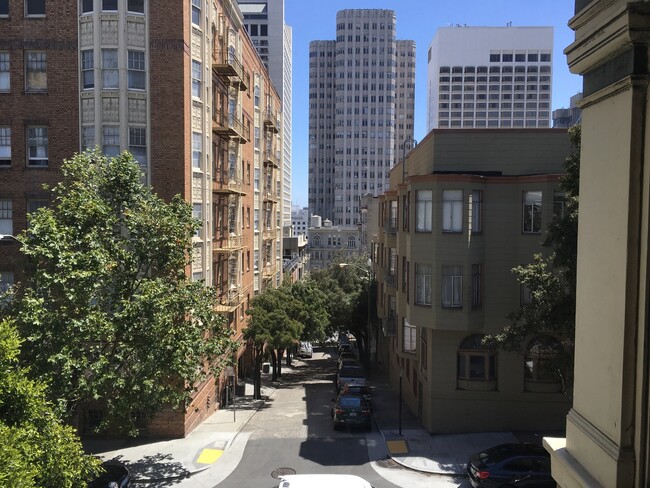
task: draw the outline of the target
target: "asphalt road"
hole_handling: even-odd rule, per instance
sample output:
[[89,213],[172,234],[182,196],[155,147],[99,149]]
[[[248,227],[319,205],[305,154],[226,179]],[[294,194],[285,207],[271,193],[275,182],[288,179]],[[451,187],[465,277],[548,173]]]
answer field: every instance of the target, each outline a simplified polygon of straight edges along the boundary
[[428,475],[394,467],[382,467],[369,460],[366,442],[366,432],[362,430],[333,431],[330,412],[335,396],[333,377],[336,362],[328,353],[316,349],[313,358],[294,364],[293,372],[281,385],[264,408],[256,414],[245,428],[250,437],[239,465],[231,475],[219,484],[219,488],[235,488],[250,487],[273,488],[278,486],[277,473],[282,472],[289,474],[334,473],[358,475],[367,480],[377,488],[417,487],[455,487],[464,486],[445,477]]

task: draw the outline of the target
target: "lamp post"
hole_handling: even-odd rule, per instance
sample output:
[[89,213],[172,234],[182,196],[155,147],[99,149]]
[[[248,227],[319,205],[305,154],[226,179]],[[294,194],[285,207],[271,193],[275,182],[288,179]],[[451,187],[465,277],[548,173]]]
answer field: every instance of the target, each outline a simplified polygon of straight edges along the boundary
[[[339,267],[343,268],[349,266],[356,268],[364,272],[368,278],[367,299],[367,310],[366,333],[366,343],[364,346],[364,360],[366,365],[368,376],[370,372],[370,351],[370,333],[371,325],[370,327],[371,295],[371,270],[362,267],[354,264],[348,263],[339,263]],[[372,260],[368,259],[369,266]]]

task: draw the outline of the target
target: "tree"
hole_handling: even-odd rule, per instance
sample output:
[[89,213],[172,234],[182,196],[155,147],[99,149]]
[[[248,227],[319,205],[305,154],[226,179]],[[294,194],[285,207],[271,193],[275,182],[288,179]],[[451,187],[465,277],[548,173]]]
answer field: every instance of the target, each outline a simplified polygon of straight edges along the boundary
[[187,279],[185,273],[192,255],[191,239],[201,224],[192,217],[192,208],[178,196],[167,204],[140,182],[141,173],[137,162],[127,153],[109,159],[95,152],[78,155],[63,164],[61,182],[52,190],[53,204],[30,215],[29,230],[19,237],[27,263],[26,281],[18,289],[8,309],[26,343],[22,353],[22,363],[31,365],[32,372],[49,383],[48,396],[63,408],[69,421],[73,419],[81,402],[95,399],[103,404],[105,415],[99,428],[110,428],[136,435],[133,412],[151,415],[165,407],[183,408],[192,395],[194,386],[223,365],[218,359],[231,352],[234,344],[222,318],[214,310],[214,290]]
[[534,255],[532,264],[517,267],[512,270],[518,281],[525,286],[530,293],[530,301],[509,315],[510,324],[499,334],[486,339],[507,350],[516,351],[521,349],[526,339],[531,337],[550,336],[559,340],[562,346],[561,351],[554,348],[546,352],[551,358],[550,363],[557,376],[563,383],[565,393],[572,397],[575,320],[577,244],[578,222],[580,145],[580,126],[575,126],[569,130],[569,136],[574,150],[565,160],[565,174],[561,180],[561,189],[564,193],[563,208],[557,210],[542,245],[553,250],[546,258],[541,254]]
[[29,379],[25,370],[19,366],[18,362],[21,340],[17,331],[7,319],[0,322],[0,486],[7,487],[35,488],[40,487],[62,488],[67,487],[86,487],[86,481],[92,478],[99,468],[99,459],[84,454],[81,443],[72,427],[63,423],[46,399],[46,388],[45,383]]
[[326,329],[329,323],[329,314],[327,308],[327,296],[319,289],[314,281],[310,279],[305,279],[291,284],[290,290],[292,295],[299,302],[300,306],[298,313],[298,320],[303,324],[303,328],[300,339],[304,341],[308,341],[312,342],[321,341],[325,338]]
[[255,296],[251,301],[251,307],[247,312],[250,317],[249,323],[244,331],[244,338],[253,344],[254,358],[254,398],[261,399],[261,371],[265,350],[271,353],[272,360],[274,365],[273,380],[277,380],[277,375],[280,362],[279,352],[300,339],[303,325],[299,320],[298,315],[300,304],[291,294],[289,287],[285,286],[278,288],[269,288],[259,295]]

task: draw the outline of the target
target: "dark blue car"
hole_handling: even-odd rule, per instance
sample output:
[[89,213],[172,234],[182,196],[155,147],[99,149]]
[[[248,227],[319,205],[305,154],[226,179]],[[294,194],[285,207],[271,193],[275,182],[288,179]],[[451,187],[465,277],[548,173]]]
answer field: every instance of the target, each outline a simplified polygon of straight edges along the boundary
[[467,465],[467,470],[471,486],[475,488],[525,488],[553,488],[557,486],[551,475],[551,468],[550,455],[542,446],[526,443],[512,443],[499,445],[472,455]]

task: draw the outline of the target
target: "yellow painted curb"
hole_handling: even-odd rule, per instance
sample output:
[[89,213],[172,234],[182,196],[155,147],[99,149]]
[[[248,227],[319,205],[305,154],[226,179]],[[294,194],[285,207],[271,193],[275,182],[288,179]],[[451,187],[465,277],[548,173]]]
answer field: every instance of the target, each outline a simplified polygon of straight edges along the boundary
[[409,452],[407,446],[406,441],[402,440],[394,440],[390,441],[387,441],[388,451],[389,449],[390,454],[406,454]]
[[215,462],[220,458],[223,453],[223,450],[213,449],[203,449],[196,463],[205,464],[211,464]]

